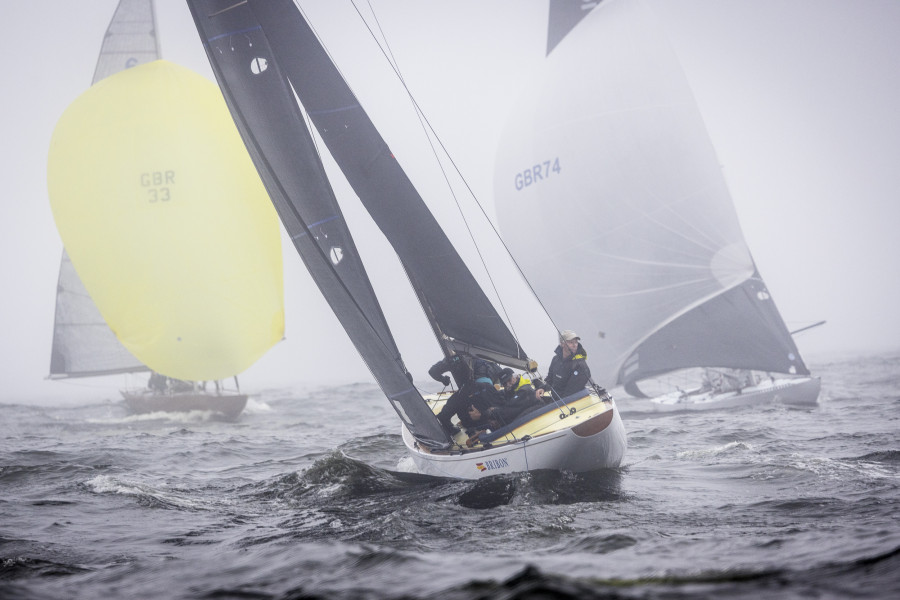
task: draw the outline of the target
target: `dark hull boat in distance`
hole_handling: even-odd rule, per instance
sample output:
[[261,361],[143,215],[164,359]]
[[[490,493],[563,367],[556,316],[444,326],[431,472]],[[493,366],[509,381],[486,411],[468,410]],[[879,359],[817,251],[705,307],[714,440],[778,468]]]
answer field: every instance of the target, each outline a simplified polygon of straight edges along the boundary
[[165,394],[154,393],[148,390],[140,391],[121,391],[125,404],[134,414],[148,414],[162,412],[192,412],[196,411],[217,413],[227,420],[235,420],[244,409],[248,398],[246,394],[229,393],[215,394],[200,392],[177,392],[169,395]]
[[588,360],[593,375],[635,397],[622,400],[623,409],[643,411],[726,408],[776,401],[815,406],[821,381],[810,374],[758,270],[745,241],[727,185],[692,92],[665,35],[642,0],[605,0],[584,11],[578,2],[551,1],[546,63],[532,74],[531,83],[507,122],[498,153],[494,192],[504,232],[516,232],[538,220],[548,231],[566,231],[568,245],[535,245],[512,233],[507,236],[510,248],[549,312],[583,335],[591,350]]
[[403,439],[420,473],[470,479],[501,473],[545,469],[584,471],[620,466],[626,449],[625,430],[613,399],[600,388],[591,389],[516,422],[469,448],[459,434],[452,439],[435,416],[446,397],[423,397],[407,371],[336,198],[312,134],[306,123],[308,118],[358,198],[397,253],[444,356],[463,352],[527,371],[529,359],[437,222],[300,11],[291,0],[253,0],[237,3],[227,0],[189,0],[189,5],[222,92],[285,227],[305,265],[399,417]]

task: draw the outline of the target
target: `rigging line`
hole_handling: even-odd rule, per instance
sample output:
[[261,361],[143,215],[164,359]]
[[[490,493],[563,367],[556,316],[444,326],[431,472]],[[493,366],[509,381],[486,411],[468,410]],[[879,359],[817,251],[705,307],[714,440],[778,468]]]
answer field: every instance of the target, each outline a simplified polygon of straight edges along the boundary
[[564,400],[556,391],[551,388],[549,392],[544,395],[549,395],[552,402],[562,415],[567,416],[568,414],[564,408],[567,409],[569,408],[568,404]]
[[825,319],[816,323],[802,327],[798,329],[789,332],[791,336],[803,331],[805,331],[818,326],[825,324],[826,323]]
[[239,6],[247,4],[247,0],[241,0],[216,12],[209,14],[208,17],[214,17],[226,12],[234,9]]
[[[467,180],[452,157],[449,151],[445,146],[433,127],[427,117],[419,106],[412,93],[407,86],[398,68],[390,58],[388,58],[389,63],[394,70],[407,92],[411,101],[412,102],[421,121],[427,124],[427,131],[431,131],[434,137],[444,154],[450,162],[462,182],[494,233],[497,238],[512,261],[523,280],[545,314],[559,333],[560,329],[550,315],[547,309],[540,298],[518,262],[508,247],[483,206],[469,184]],[[384,55],[385,52],[369,27],[364,18],[363,20]],[[506,315],[506,310],[501,298],[495,287],[495,292]],[[518,343],[518,339],[512,326],[512,322],[507,315],[507,319],[511,327],[513,335]],[[485,266],[487,272],[493,286],[494,284],[493,279]],[[481,256],[480,249],[473,239],[476,248]],[[354,0],[351,1],[359,14],[359,12]],[[456,196],[451,187],[451,192],[456,202]],[[463,219],[468,229],[468,223],[463,215]],[[378,22],[373,9],[373,18]],[[457,200],[457,205],[462,215],[462,211]],[[443,167],[439,160],[439,162],[443,173]],[[385,37],[385,45],[388,45]],[[427,136],[430,144],[431,139]],[[470,237],[472,236],[470,230]],[[362,19],[361,13],[360,18]]]
[[[468,221],[451,184],[431,138],[428,134],[429,130],[436,140],[473,199],[492,228],[509,256],[512,256],[484,209],[453,159],[418,104],[400,72],[398,64],[393,54],[370,0],[367,0],[373,18],[384,41],[384,47],[379,41],[368,22],[361,14],[355,0],[351,2],[368,31],[402,84],[414,108],[418,118],[449,191],[452,196],[471,239],[503,312],[512,334],[517,343],[521,347],[515,328],[482,253],[481,249],[475,238]],[[516,263],[517,269],[524,279],[524,274]],[[526,278],[526,282],[533,293],[530,283]],[[549,315],[541,303],[545,314]]]

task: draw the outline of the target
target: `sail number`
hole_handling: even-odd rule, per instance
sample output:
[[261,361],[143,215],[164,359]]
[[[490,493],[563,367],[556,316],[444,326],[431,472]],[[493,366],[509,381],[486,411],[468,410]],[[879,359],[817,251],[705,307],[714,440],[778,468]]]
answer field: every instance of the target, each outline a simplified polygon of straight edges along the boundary
[[175,176],[174,171],[156,171],[141,173],[140,180],[140,184],[147,192],[147,198],[150,203],[163,202],[170,201],[172,196],[170,186],[174,185],[175,181]]
[[515,189],[521,190],[548,178],[555,174],[559,174],[561,170],[558,157],[548,160],[546,160],[541,163],[536,164],[530,168],[515,174]]

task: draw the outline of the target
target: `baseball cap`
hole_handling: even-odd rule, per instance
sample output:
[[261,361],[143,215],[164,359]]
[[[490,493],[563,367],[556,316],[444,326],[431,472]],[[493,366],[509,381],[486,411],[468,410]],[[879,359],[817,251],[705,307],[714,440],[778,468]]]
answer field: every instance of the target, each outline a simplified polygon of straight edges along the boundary
[[576,340],[580,340],[580,338],[574,331],[566,329],[562,331],[559,336],[560,342],[569,341],[574,339]]

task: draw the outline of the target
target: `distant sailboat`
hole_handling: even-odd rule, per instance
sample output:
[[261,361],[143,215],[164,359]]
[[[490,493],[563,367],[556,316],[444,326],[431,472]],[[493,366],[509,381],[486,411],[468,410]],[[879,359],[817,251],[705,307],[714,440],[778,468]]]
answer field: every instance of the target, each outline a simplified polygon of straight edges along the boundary
[[151,0],[120,0],[104,39],[91,88],[72,104],[56,126],[48,159],[48,185],[54,217],[65,245],[58,282],[50,378],[87,377],[154,370],[147,389],[122,391],[128,405],[136,411],[212,409],[232,418],[242,411],[248,397],[219,383],[243,371],[283,336],[283,303],[280,238],[278,222],[215,85],[183,68],[160,60],[153,6]]
[[[99,376],[150,370],[122,345],[108,326],[81,281],[64,248],[61,260],[58,281],[49,378],[54,379]],[[92,84],[129,67],[157,60],[160,56],[152,0],[120,0],[105,35],[93,77]]]
[[[642,0],[590,2],[551,0],[546,59],[508,123],[498,152],[495,191],[499,220],[509,246],[549,311],[590,341],[589,363],[596,378],[621,385],[631,395],[652,398],[651,409],[709,408],[779,400],[801,404],[815,404],[821,382],[809,372],[752,259],[707,131],[682,70]],[[546,243],[537,244],[517,233],[537,223],[546,234]],[[667,389],[661,377],[676,384]]]
[[[435,415],[449,396],[422,397],[403,361],[324,168],[320,152],[328,148],[359,200],[397,253],[444,356],[488,358],[521,370],[531,369],[531,362],[435,219],[302,14],[291,0],[252,0],[236,3],[226,0],[188,0],[194,20],[226,100],[282,220],[306,266],[399,417],[403,440],[418,469],[426,474],[472,479],[503,473],[552,468],[580,472],[620,466],[626,449],[625,431],[613,398],[597,386],[586,387],[526,414],[469,444],[464,432],[453,432],[443,428]],[[352,397],[335,406],[335,419],[356,419]],[[324,148],[316,144],[306,118],[320,135]]]

